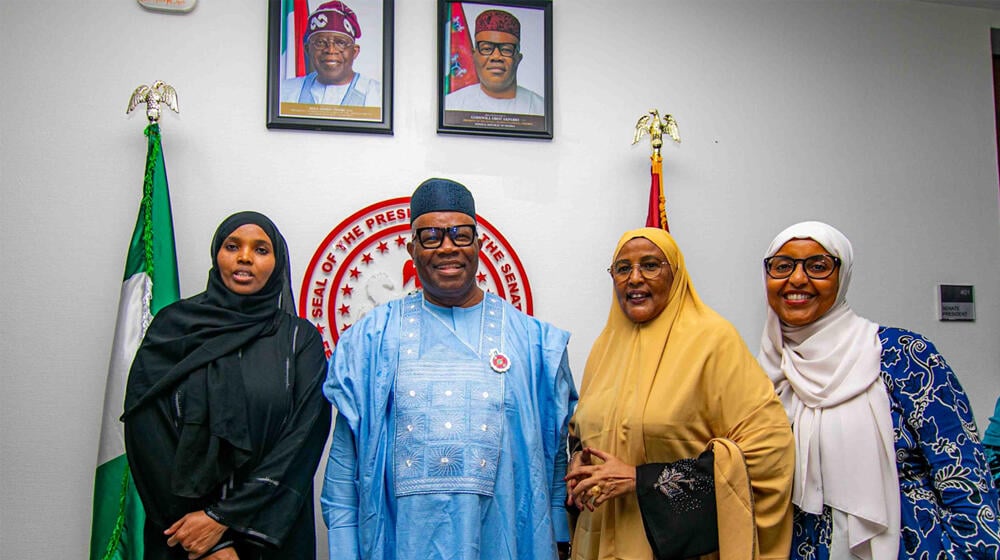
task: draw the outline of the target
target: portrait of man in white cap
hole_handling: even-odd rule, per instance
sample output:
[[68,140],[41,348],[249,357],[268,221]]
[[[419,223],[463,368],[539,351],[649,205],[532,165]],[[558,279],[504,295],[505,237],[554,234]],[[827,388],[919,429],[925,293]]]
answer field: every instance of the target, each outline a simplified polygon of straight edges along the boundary
[[478,111],[532,115],[545,115],[544,97],[517,83],[518,68],[524,58],[521,48],[521,24],[517,17],[507,11],[496,9],[487,9],[476,16],[472,58],[479,82],[447,94],[445,98],[445,111]]
[[354,70],[354,63],[361,51],[358,41],[362,36],[362,29],[355,12],[342,1],[336,0],[321,4],[309,17],[303,41],[304,53],[311,70],[307,75],[282,81],[280,88],[280,102],[291,103],[372,107],[382,107],[382,89],[379,81],[365,76]]

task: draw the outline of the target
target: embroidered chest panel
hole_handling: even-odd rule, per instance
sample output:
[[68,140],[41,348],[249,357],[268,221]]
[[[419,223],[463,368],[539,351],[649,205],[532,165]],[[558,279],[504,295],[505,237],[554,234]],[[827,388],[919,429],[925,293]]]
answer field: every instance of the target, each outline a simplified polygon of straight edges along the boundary
[[[475,356],[471,353],[438,354],[419,356],[420,326],[420,305],[404,308],[400,358],[394,391],[395,425],[393,461],[396,496],[430,493],[472,493],[489,496],[493,495],[500,455],[504,416],[504,375],[490,368],[488,356]],[[502,320],[488,319],[483,322],[482,340],[500,340]],[[496,311],[488,304],[483,311],[485,317]]]

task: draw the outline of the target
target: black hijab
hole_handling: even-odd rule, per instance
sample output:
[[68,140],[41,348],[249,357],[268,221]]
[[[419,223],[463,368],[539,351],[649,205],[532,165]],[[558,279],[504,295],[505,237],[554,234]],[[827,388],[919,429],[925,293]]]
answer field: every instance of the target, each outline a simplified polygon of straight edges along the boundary
[[[239,350],[257,338],[275,334],[286,314],[294,315],[287,246],[285,240],[271,220],[258,212],[241,212],[228,217],[217,229],[211,247],[213,267],[210,271],[206,291],[168,306],[155,317],[132,364],[126,392],[123,420],[127,422],[155,399],[176,389],[182,412],[182,420],[171,477],[171,488],[176,495],[195,498],[204,495],[223,481],[251,457],[251,448]],[[239,295],[229,290],[224,284],[218,269],[217,255],[225,239],[238,228],[248,224],[258,225],[270,239],[274,251],[275,267],[264,287],[253,295]]]

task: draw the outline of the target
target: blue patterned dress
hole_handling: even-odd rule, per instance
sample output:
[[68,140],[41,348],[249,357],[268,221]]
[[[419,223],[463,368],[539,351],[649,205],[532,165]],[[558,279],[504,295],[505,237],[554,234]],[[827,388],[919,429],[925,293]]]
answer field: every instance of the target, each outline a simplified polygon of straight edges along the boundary
[[[889,396],[894,432],[897,467],[900,485],[901,537],[898,557],[904,560],[1000,559],[1000,526],[997,519],[998,493],[990,478],[988,462],[978,438],[970,403],[957,378],[933,344],[918,334],[902,329],[882,326],[878,332],[882,347],[881,376]],[[791,559],[829,560],[833,516],[827,506],[822,515],[807,514],[796,507]]]
[[995,407],[994,412],[990,419],[989,424],[984,433],[983,442],[989,460],[993,478],[997,487],[1000,488],[1000,398],[998,398]]

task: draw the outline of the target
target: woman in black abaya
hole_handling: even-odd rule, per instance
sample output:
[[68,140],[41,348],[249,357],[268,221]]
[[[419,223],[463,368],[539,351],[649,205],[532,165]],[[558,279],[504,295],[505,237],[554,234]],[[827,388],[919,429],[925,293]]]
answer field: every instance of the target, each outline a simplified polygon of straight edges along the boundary
[[146,559],[293,560],[316,558],[312,482],[329,429],[331,410],[320,389],[327,370],[322,341],[314,326],[294,314],[287,247],[279,231],[267,217],[255,212],[241,212],[226,219],[217,229],[212,245],[213,264],[205,292],[163,308],[151,323],[133,363],[127,385],[124,420],[127,457],[147,514],[144,538]]

